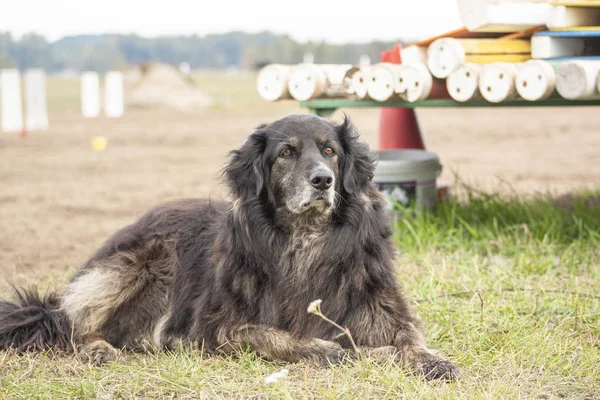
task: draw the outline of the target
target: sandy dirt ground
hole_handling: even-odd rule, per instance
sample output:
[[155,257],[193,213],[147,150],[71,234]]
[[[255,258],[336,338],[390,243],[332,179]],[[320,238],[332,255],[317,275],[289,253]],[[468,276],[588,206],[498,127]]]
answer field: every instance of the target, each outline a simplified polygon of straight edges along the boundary
[[[76,109],[55,110],[50,113],[51,131],[34,132],[25,137],[6,133],[0,134],[0,274],[4,282],[25,283],[43,279],[51,286],[63,283],[67,275],[81,263],[112,233],[157,203],[182,197],[201,196],[222,197],[225,193],[217,178],[229,150],[241,144],[247,134],[258,124],[295,112],[308,112],[294,103],[266,104],[256,96],[243,103],[189,114],[167,111],[130,111],[121,119],[83,120]],[[581,189],[600,187],[600,108],[563,108],[428,109],[417,111],[427,148],[439,154],[444,166],[441,180],[452,184],[456,173],[461,180],[487,190],[500,189],[528,195],[541,190],[559,194]],[[366,140],[377,150],[378,109],[346,109]],[[108,148],[102,152],[94,151],[90,144],[91,138],[98,135],[108,138]],[[342,112],[336,112],[331,118],[339,121]]]

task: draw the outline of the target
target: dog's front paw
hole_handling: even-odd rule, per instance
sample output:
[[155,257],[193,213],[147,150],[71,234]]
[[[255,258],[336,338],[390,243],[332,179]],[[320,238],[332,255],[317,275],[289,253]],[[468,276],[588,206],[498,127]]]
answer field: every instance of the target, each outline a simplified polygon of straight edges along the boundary
[[101,365],[116,359],[118,352],[116,349],[107,342],[103,340],[97,340],[85,345],[81,350],[80,355],[83,360],[92,364],[97,365]]
[[333,364],[338,364],[355,358],[355,355],[349,350],[342,347],[337,343],[331,341],[327,341],[319,339],[313,339],[313,345],[316,349],[313,353],[315,360],[319,363],[326,366]]
[[372,359],[373,361],[380,362],[384,361],[395,360],[398,356],[399,351],[396,347],[392,346],[382,346],[384,347],[368,348],[364,348],[365,355]]
[[457,380],[460,374],[460,368],[453,363],[438,356],[428,353],[423,353],[417,358],[416,365],[416,371],[419,375],[423,375],[428,380],[436,380],[453,381]]
[[140,339],[142,340],[135,340],[131,346],[130,345],[130,350],[135,353],[147,353],[152,354],[156,352],[156,349],[149,341],[145,339]]

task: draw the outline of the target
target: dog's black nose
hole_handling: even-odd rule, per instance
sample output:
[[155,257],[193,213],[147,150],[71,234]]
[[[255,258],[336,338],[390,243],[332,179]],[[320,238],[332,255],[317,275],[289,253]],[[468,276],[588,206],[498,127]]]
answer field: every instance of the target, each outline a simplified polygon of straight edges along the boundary
[[310,177],[310,181],[313,187],[320,190],[325,190],[330,188],[332,184],[333,180],[332,174],[328,171],[321,170],[313,173]]

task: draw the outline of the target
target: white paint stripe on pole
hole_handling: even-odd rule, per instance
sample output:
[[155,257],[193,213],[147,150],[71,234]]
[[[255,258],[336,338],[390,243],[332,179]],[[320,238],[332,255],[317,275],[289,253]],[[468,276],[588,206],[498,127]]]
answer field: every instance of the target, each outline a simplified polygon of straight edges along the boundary
[[1,106],[0,111],[1,130],[7,132],[20,132],[23,128],[23,112],[21,91],[20,72],[16,69],[4,69],[0,71],[0,100]]
[[45,72],[41,69],[30,69],[24,72],[26,106],[25,111],[25,126],[28,131],[32,131],[39,130],[43,131],[49,128],[47,107],[46,88],[46,79]]
[[124,113],[124,98],[123,75],[120,71],[107,71],[105,78],[105,86],[104,111],[106,116],[114,118],[121,117]]
[[98,117],[100,113],[100,92],[99,77],[98,73],[91,71],[86,71],[81,76],[81,111],[84,118],[91,118]]

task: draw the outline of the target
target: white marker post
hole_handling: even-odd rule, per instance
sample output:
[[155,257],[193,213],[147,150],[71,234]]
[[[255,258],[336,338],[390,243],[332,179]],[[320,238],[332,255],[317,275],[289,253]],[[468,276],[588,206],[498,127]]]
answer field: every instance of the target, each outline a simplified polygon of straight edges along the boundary
[[108,71],[105,76],[104,111],[107,117],[116,118],[123,116],[124,112],[124,98],[123,75],[120,71]]
[[100,90],[98,73],[90,71],[86,71],[81,76],[81,111],[84,118],[94,118],[99,116],[100,112]]
[[23,115],[20,76],[18,69],[5,69],[0,71],[0,104],[1,102],[0,114],[1,130],[5,132],[21,132],[23,129]]
[[314,56],[312,53],[308,52],[305,52],[303,56],[303,63],[306,64],[314,64]]
[[369,55],[368,54],[364,54],[360,56],[359,61],[359,66],[361,69],[365,69],[370,67],[371,65],[371,59]]
[[31,69],[24,72],[26,109],[25,110],[25,124],[27,131],[44,131],[49,129],[47,106],[46,89],[46,79],[45,72],[41,69]]

